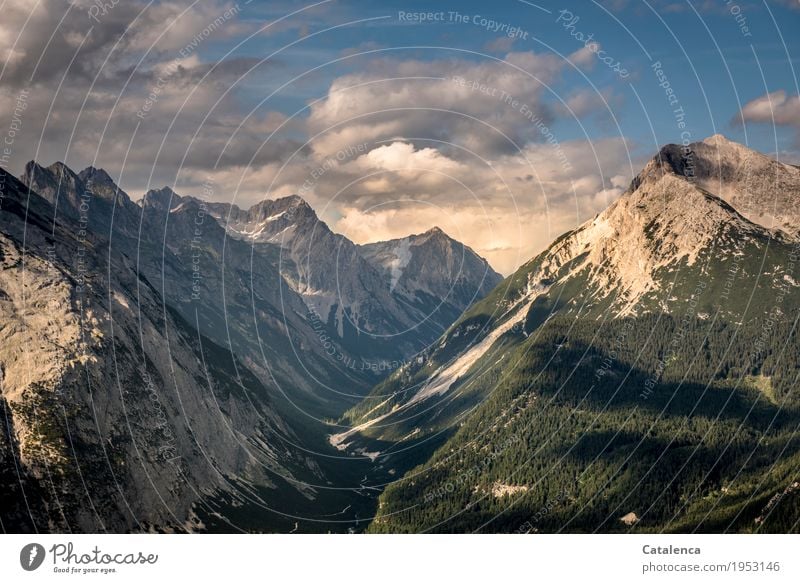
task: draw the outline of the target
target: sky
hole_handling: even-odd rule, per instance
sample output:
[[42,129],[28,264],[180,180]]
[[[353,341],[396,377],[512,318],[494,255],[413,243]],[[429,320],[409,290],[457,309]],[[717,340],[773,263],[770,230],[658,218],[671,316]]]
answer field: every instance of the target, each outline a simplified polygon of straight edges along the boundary
[[332,228],[359,243],[402,237],[438,226],[488,259],[495,269],[506,275],[546,247],[554,238],[595,215],[621,195],[641,166],[665,144],[699,141],[717,132],[788,163],[800,163],[800,101],[796,68],[800,51],[800,1],[625,0],[557,2],[515,0],[438,2],[329,0],[313,3],[280,1],[0,0],[0,164],[18,176],[31,158],[46,166],[60,160],[77,171],[90,165],[104,169],[135,199],[166,184],[178,193],[248,205],[299,192]]

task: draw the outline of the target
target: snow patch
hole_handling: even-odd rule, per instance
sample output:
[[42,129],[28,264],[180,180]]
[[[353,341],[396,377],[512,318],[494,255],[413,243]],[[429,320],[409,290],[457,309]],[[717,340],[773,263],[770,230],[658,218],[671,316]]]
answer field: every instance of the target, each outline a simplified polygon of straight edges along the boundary
[[405,269],[408,265],[412,257],[410,249],[410,239],[402,239],[396,247],[391,252],[394,257],[388,264],[391,279],[390,290],[394,291]]

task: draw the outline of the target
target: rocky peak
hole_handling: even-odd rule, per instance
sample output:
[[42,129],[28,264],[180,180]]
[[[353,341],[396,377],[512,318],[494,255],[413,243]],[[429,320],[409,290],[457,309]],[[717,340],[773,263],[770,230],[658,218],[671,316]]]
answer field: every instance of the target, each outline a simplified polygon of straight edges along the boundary
[[175,209],[185,200],[166,185],[160,189],[154,189],[147,192],[141,200],[141,206],[146,209],[160,211],[169,211]]
[[768,229],[779,229],[792,236],[797,236],[800,231],[800,206],[797,193],[800,189],[800,168],[780,162],[717,134],[698,142],[692,143],[685,147],[672,144],[663,147],[631,183],[628,195],[644,186],[652,186],[666,174],[672,174],[724,200],[750,221]]
[[90,166],[78,173],[78,177],[87,185],[118,188],[113,180],[107,172],[103,169],[98,169],[92,166]]
[[410,238],[415,239],[421,243],[426,242],[430,240],[447,241],[453,240],[441,229],[437,225],[427,231],[419,235],[415,235]]
[[120,203],[129,206],[132,204],[130,197],[121,189],[104,169],[98,169],[90,165],[78,174],[79,180],[83,183],[85,190],[93,196],[103,198],[112,202],[116,197]]
[[79,177],[67,166],[62,162],[56,162],[47,167],[44,167],[32,160],[26,164],[23,179],[43,181],[50,183],[56,184],[60,183],[67,187],[81,183]]
[[79,176],[70,168],[64,163],[60,161],[57,161],[49,166],[47,169],[55,175],[64,178],[74,180]]
[[701,141],[686,148],[675,145],[664,146],[632,182],[627,192],[604,211],[574,231],[560,238],[541,256],[535,260],[541,266],[533,283],[553,280],[567,264],[572,274],[587,271],[600,297],[615,295],[619,314],[628,315],[643,295],[659,288],[656,275],[662,268],[673,267],[683,263],[691,267],[713,242],[725,237],[741,241],[760,237],[766,232],[727,201],[704,187],[707,175],[708,146]]
[[742,146],[736,142],[730,140],[721,134],[714,134],[701,141],[705,144],[720,148],[727,147],[742,148]]
[[77,174],[63,162],[56,162],[46,168],[31,160],[26,165],[21,180],[33,190],[37,191],[53,203],[63,195],[69,203],[73,205],[82,197],[101,198],[112,202],[118,195],[122,200],[123,204],[127,204],[130,200],[127,194],[119,188],[105,170],[88,167]]
[[84,185],[78,176],[62,162],[57,162],[46,168],[33,161],[26,163],[24,172],[20,179],[29,189],[39,194],[56,207],[59,211],[73,217],[77,216],[77,209],[80,204],[80,198],[84,193]]
[[423,296],[436,298],[454,313],[464,310],[477,297],[483,297],[502,279],[485,260],[467,246],[453,239],[438,227],[433,227],[428,231],[398,239],[359,246],[360,254],[385,276],[390,291],[408,298],[418,299]]
[[106,184],[115,184],[113,180],[107,172],[103,169],[100,169],[90,166],[78,173],[79,178],[85,183]]
[[292,195],[272,200],[264,200],[254,205],[249,209],[248,213],[250,221],[261,221],[274,218],[283,213],[290,215],[293,220],[306,219],[317,220],[317,216],[315,212],[311,207],[304,199],[297,195]]

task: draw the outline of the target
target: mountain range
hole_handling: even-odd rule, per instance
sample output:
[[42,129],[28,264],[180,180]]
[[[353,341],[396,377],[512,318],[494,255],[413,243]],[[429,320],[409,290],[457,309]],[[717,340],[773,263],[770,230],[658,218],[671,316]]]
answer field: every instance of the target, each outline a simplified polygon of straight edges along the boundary
[[20,181],[4,172],[0,216],[0,379],[5,430],[0,446],[0,474],[12,487],[2,493],[2,527],[14,531],[219,531],[520,532],[796,532],[800,526],[800,448],[793,437],[800,423],[796,326],[799,310],[800,171],[717,135],[687,146],[666,145],[650,160],[617,200],[503,279],[478,254],[436,228],[400,239],[359,245],[332,231],[300,196],[263,201],[248,209],[164,189],[148,191],[137,204],[102,170],[28,164]]

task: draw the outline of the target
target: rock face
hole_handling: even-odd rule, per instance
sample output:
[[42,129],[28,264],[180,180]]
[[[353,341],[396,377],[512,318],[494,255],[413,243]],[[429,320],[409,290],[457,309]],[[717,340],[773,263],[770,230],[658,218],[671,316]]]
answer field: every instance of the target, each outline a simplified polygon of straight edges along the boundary
[[5,421],[0,440],[0,474],[9,479],[2,512],[4,529],[73,532],[111,532],[195,528],[194,511],[209,497],[222,495],[242,496],[238,484],[261,484],[280,492],[304,490],[292,472],[314,462],[285,446],[298,438],[276,412],[266,389],[231,353],[201,336],[172,310],[164,310],[163,300],[149,282],[136,271],[132,261],[76,222],[66,218],[53,222],[54,207],[0,169],[4,189],[0,218],[0,367],[3,372],[0,399]]
[[137,221],[139,214],[137,206],[124,191],[120,190],[105,171],[89,167],[77,174],[60,161],[45,168],[32,161],[26,165],[21,181],[33,191],[49,201],[56,209],[55,217],[65,216],[79,222],[85,220],[84,226],[113,240],[124,237],[132,238],[137,236],[139,225]]

